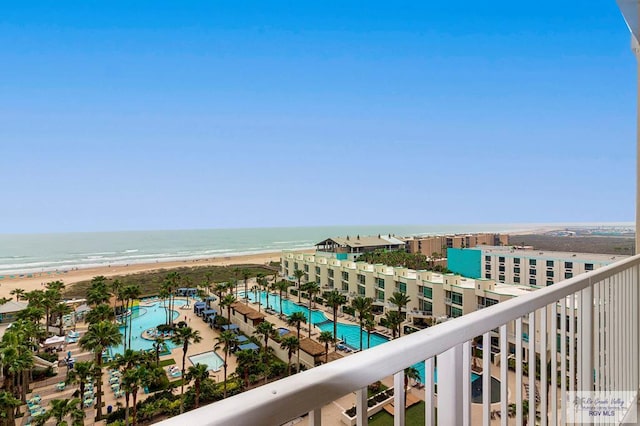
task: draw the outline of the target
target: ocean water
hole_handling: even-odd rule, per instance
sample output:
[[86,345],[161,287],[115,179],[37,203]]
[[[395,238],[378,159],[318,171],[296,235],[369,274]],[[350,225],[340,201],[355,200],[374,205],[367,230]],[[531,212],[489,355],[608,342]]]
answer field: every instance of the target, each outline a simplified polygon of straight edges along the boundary
[[207,258],[278,251],[285,249],[312,249],[315,243],[332,236],[392,234],[399,236],[481,232],[509,232],[541,228],[550,224],[495,224],[487,225],[405,225],[306,227],[188,230],[42,234],[0,234],[0,276],[48,271],[61,271],[102,266]]

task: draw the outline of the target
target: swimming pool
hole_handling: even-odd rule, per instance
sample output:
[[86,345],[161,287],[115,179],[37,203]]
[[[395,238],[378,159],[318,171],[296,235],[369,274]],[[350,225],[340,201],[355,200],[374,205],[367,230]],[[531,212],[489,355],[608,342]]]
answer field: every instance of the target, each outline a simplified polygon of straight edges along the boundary
[[194,366],[198,363],[202,364],[207,365],[207,370],[214,371],[219,371],[224,363],[223,359],[216,353],[211,351],[188,357]]
[[[166,323],[166,309],[162,301],[159,301],[150,305],[141,306],[137,309],[133,309],[131,329],[132,335],[130,348],[134,350],[148,350],[153,349],[153,341],[144,339],[141,336],[145,330],[156,327],[157,325]],[[118,353],[122,354],[124,351],[124,344],[111,347],[112,354]],[[184,300],[174,300],[174,306],[179,307],[188,303]],[[176,347],[169,339],[165,339],[165,343],[170,350]],[[173,310],[173,317],[174,321],[179,316],[179,312]],[[119,329],[123,336],[124,343],[124,326],[121,326]]]

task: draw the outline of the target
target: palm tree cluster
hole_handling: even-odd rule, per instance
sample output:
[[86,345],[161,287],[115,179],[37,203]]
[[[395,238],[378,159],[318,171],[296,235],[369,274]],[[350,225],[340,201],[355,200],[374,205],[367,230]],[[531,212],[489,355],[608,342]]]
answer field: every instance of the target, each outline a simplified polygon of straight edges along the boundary
[[[404,267],[416,270],[433,270],[439,272],[448,272],[448,270],[439,265],[435,265],[433,259],[421,253],[411,253],[401,250],[384,251],[378,250],[373,252],[363,253],[358,257],[358,261],[361,261],[372,264],[382,264],[395,267]],[[432,257],[437,254],[435,252]]]
[[30,381],[30,373],[34,365],[34,356],[33,351],[37,346],[37,341],[43,334],[40,324],[36,324],[23,320],[15,321],[11,328],[7,329],[0,342],[0,362],[4,378],[3,389],[0,393],[0,420],[5,424],[13,426],[17,408],[26,402],[26,396]]

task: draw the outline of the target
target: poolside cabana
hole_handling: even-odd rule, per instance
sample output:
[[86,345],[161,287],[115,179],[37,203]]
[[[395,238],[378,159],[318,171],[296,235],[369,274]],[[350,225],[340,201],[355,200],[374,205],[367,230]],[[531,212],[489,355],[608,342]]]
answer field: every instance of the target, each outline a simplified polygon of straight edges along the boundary
[[251,342],[241,345],[238,346],[238,350],[242,351],[243,350],[252,350],[257,351],[259,350],[259,346],[252,342]]
[[196,296],[198,292],[198,288],[179,288],[175,291],[177,296],[186,297],[191,297]]
[[320,362],[324,361],[325,350],[324,345],[319,343],[314,340],[307,338],[303,338],[300,342],[300,349],[311,356],[316,364]]
[[194,305],[194,313],[195,313],[200,316],[203,310],[207,309],[207,305],[203,302],[196,302]]
[[201,315],[203,319],[203,321],[208,322],[210,317],[215,317],[217,313],[218,312],[212,309],[208,309],[203,311],[202,311]]
[[239,328],[240,327],[236,324],[231,324],[227,325],[224,325],[221,327],[223,331],[237,331]]
[[10,300],[0,306],[0,323],[4,323],[11,322],[15,320],[19,312],[27,308],[27,303],[19,302],[14,301]]
[[239,343],[243,343],[248,341],[249,340],[246,336],[242,335],[238,335],[236,339],[237,342]]
[[266,315],[240,302],[237,302],[230,306],[235,310],[236,317],[241,314],[243,322],[247,323],[251,320],[251,325],[255,327],[255,326],[261,322],[263,322],[266,317]]
[[204,301],[207,307],[210,307],[211,302],[218,300],[213,296],[209,296],[205,298]]

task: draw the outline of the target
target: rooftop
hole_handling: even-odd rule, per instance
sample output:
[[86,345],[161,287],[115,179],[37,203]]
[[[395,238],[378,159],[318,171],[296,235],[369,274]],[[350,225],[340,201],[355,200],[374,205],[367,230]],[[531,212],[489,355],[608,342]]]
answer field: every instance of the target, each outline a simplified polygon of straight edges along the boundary
[[598,254],[590,253],[560,252],[560,251],[520,249],[508,246],[478,246],[473,249],[481,249],[484,253],[499,254],[503,254],[509,257],[527,257],[547,259],[560,259],[570,261],[583,261],[587,262],[592,261],[607,263],[611,263],[630,257],[625,255]]

